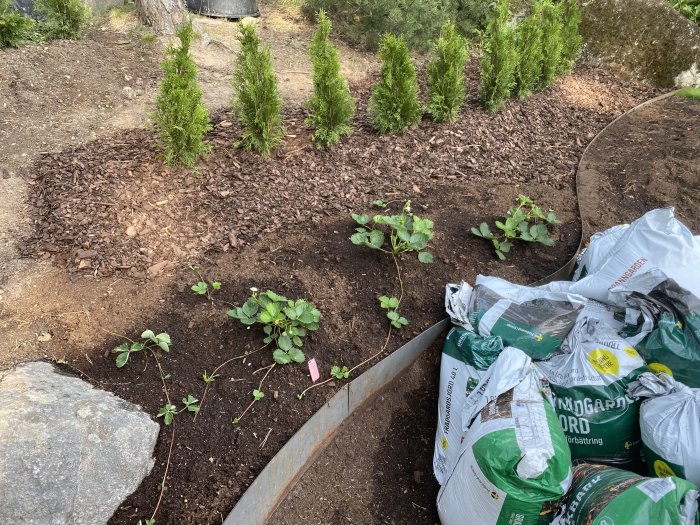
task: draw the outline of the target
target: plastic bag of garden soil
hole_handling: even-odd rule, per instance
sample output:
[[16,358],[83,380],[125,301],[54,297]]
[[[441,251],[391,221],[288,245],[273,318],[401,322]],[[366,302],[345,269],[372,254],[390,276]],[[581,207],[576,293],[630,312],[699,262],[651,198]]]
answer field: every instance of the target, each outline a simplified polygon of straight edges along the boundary
[[462,427],[462,415],[467,397],[477,385],[486,371],[504,349],[500,337],[482,337],[462,327],[455,327],[449,332],[443,347],[441,362],[438,417],[433,464],[434,474],[439,483],[443,484],[457,458],[464,433]]
[[473,291],[473,287],[464,281],[459,284],[447,284],[445,292],[445,309],[453,324],[469,329],[467,330],[476,331],[469,320],[469,310]]
[[465,405],[464,422],[467,429],[457,462],[438,495],[437,506],[442,525],[463,525],[467,523],[486,525],[548,523],[558,500],[569,488],[571,477],[571,460],[568,446],[551,403],[551,394],[527,355],[516,348],[506,347],[488,370],[476,390],[471,393]]
[[591,236],[588,247],[582,253],[572,278],[573,281],[577,281],[598,270],[603,264],[622,236],[629,225],[616,225],[602,232],[597,232]]
[[571,292],[599,301],[624,306],[624,296],[609,294],[627,283],[633,276],[644,274],[654,269],[661,270],[668,278],[673,279],[696,296],[700,296],[700,272],[696,271],[697,262],[700,258],[700,240],[692,235],[689,229],[674,217],[673,207],[650,211],[626,228],[615,245],[595,271],[591,271],[571,287]]
[[700,299],[657,270],[634,278],[624,287],[617,292],[622,295],[629,306],[625,326],[621,332],[635,347],[646,360],[650,369],[654,372],[663,372],[673,376],[677,380],[691,387],[700,387]]
[[580,311],[586,303],[586,299],[578,295],[562,291],[554,291],[545,287],[530,287],[514,284],[496,277],[488,277],[479,275],[476,280],[470,303],[469,320],[481,336],[496,335],[501,337],[505,345],[513,346],[522,350],[534,359],[547,359],[558,350],[562,342],[574,325]]
[[649,398],[642,403],[640,413],[641,434],[646,462],[650,474],[660,477],[675,476],[687,479],[700,487],[700,389],[692,389],[676,381],[667,374],[657,374],[645,373],[629,386],[629,395]]
[[628,471],[601,465],[580,464],[574,468],[573,481],[570,491],[551,525],[692,525],[697,523],[698,491],[695,485],[687,481],[676,477],[658,478],[647,478]]
[[571,449],[572,458],[621,466],[630,466],[638,462],[641,444],[639,425],[639,411],[640,401],[629,397],[627,393],[628,385],[644,372],[648,371],[642,356],[613,330],[592,317],[577,324],[567,339],[570,353],[556,355],[547,361],[540,362],[536,365],[548,379],[555,397],[555,408]]

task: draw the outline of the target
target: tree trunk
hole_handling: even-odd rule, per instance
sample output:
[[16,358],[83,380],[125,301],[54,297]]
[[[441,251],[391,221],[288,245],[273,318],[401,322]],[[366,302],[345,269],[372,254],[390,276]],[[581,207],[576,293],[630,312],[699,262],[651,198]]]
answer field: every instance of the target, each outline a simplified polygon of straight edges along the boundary
[[177,28],[183,21],[186,14],[186,7],[183,0],[138,0],[138,8],[141,21],[145,24],[151,26],[156,33],[163,35],[170,35],[174,34]]

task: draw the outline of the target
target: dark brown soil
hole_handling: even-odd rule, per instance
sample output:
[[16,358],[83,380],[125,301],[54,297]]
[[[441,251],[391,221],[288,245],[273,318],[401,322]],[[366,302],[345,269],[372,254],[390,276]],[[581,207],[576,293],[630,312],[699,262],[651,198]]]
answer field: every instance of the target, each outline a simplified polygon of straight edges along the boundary
[[[332,364],[353,366],[379,350],[388,328],[376,297],[399,292],[391,260],[347,241],[354,228],[349,212],[369,210],[371,200],[379,195],[397,212],[405,198],[412,198],[415,210],[435,221],[434,264],[425,267],[409,256],[402,260],[406,290],[402,310],[411,324],[390,340],[388,353],[442,317],[444,283],[491,273],[522,283],[539,279],[562,265],[577,248],[581,229],[575,204],[574,172],[584,146],[613,117],[654,93],[594,69],[583,69],[523,104],[513,100],[500,114],[490,115],[470,101],[455,125],[439,126],[426,122],[398,137],[379,137],[369,129],[364,110],[368,86],[353,88],[361,100],[354,136],[330,152],[311,149],[300,109],[286,112],[287,139],[281,148],[267,160],[231,148],[240,129],[222,114],[211,137],[215,152],[193,173],[167,169],[160,162],[154,142],[146,131],[132,131],[67,152],[47,154],[34,169],[35,234],[25,246],[26,252],[66,267],[78,286],[109,274],[143,280],[164,271],[173,277],[160,283],[158,305],[137,288],[131,296],[91,303],[84,317],[51,319],[52,354],[69,356],[66,366],[154,414],[167,402],[153,358],[138,354],[124,369],[116,369],[111,348],[124,340],[117,336],[82,356],[70,342],[103,341],[103,332],[119,324],[127,337],[136,338],[145,328],[167,332],[174,338],[171,353],[161,356],[170,395],[175,403],[188,394],[201,398],[202,377],[228,358],[259,348],[263,335],[259,328],[247,329],[224,314],[228,303],[242,304],[252,286],[310,300],[323,312],[320,330],[309,337],[304,352],[315,358],[324,377]],[[157,518],[159,524],[219,523],[270,458],[339,385],[312,390],[301,402],[295,395],[310,384],[305,364],[274,368],[262,388],[266,395],[236,426],[231,422],[247,405],[264,372],[253,373],[272,362],[269,349],[228,365],[213,384],[196,425],[189,413],[177,416],[167,487]],[[504,213],[519,193],[529,194],[545,208],[554,210],[564,223],[555,230],[556,247],[521,246],[514,249],[507,263],[497,262],[488,244],[469,235],[469,227]],[[157,501],[172,437],[168,428],[160,435],[153,472],[115,514],[111,524],[131,524],[150,515]],[[188,262],[198,262],[206,279],[224,283],[212,303],[188,289],[199,277],[185,268]],[[477,87],[471,66],[472,92]],[[130,225],[137,235],[126,235]]]

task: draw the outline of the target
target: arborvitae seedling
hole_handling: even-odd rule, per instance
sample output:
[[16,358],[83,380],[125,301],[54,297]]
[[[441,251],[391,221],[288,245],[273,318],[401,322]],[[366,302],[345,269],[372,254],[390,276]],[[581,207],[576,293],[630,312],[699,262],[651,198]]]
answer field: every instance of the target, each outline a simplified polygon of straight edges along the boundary
[[373,90],[368,107],[368,113],[376,129],[382,134],[403,132],[407,127],[418,122],[421,117],[421,108],[417,97],[418,89],[415,69],[411,61],[406,43],[402,38],[387,33],[383,38],[380,45],[379,56],[383,63],[380,82]]
[[435,122],[456,121],[458,112],[464,102],[466,81],[464,68],[468,59],[468,49],[466,40],[458,33],[453,23],[447,23],[443,28],[439,38],[435,43],[435,50],[437,58],[428,64],[428,95],[427,110]]
[[49,34],[53,37],[58,38],[75,39],[81,36],[82,30],[90,15],[90,11],[85,5],[83,0],[35,0],[34,5],[35,11],[43,16],[46,21],[45,26]]
[[22,14],[11,9],[10,0],[0,0],[0,48],[16,46],[32,23],[30,19]]
[[319,10],[317,17],[318,28],[314,34],[309,49],[309,54],[312,62],[314,94],[307,104],[310,114],[305,123],[314,127],[313,142],[320,148],[338,143],[344,135],[349,135],[352,131],[350,123],[355,111],[355,103],[350,94],[346,80],[340,72],[340,63],[337,50],[330,40],[331,23],[324,10]]
[[515,30],[509,22],[509,5],[508,0],[498,0],[486,30],[482,44],[483,52],[481,60],[481,85],[480,98],[485,107],[494,112],[503,107],[513,88],[515,81],[515,69],[518,62],[517,52],[515,44]]
[[561,6],[562,32],[562,47],[559,71],[561,73],[568,73],[572,70],[582,43],[582,38],[579,32],[579,27],[581,19],[581,14],[578,5],[577,0],[562,0]]
[[196,65],[189,52],[190,46],[195,34],[189,19],[181,25],[176,34],[180,42],[178,48],[170,44],[166,50],[166,57],[162,64],[164,74],[152,119],[158,129],[161,142],[165,149],[165,162],[170,165],[193,166],[199,157],[210,151],[210,146],[204,142],[204,137],[211,128],[208,112],[202,102],[202,92],[197,83],[196,76]]
[[542,69],[543,52],[542,45],[542,15],[540,3],[535,3],[531,13],[519,25],[516,32],[516,39],[518,58],[518,63],[516,69],[516,94],[521,100],[529,97],[538,86]]
[[234,108],[238,119],[243,125],[243,135],[236,145],[248,150],[254,151],[267,156],[283,137],[281,122],[282,103],[278,90],[270,49],[262,44],[253,24],[241,22],[239,38],[241,49],[236,61],[232,82],[235,91]]
[[562,57],[562,25],[560,4],[553,4],[552,0],[536,0],[536,4],[541,4],[537,7],[542,11],[542,29],[543,33],[542,42],[543,55],[540,82],[542,88],[553,85],[556,80],[556,76],[559,71]]

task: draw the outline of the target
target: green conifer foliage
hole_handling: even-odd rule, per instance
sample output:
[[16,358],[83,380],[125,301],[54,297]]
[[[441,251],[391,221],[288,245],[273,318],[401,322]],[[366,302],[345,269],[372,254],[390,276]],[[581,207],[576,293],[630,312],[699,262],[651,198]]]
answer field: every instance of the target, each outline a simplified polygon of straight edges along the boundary
[[559,73],[568,73],[572,70],[582,43],[582,38],[579,32],[579,27],[581,19],[581,14],[578,5],[577,0],[562,0],[561,4],[562,34],[562,48]]
[[30,19],[19,12],[12,10],[10,4],[10,0],[0,0],[0,48],[16,46],[26,30],[30,27],[32,23]]
[[518,61],[517,51],[515,43],[515,30],[509,22],[509,0],[498,0],[488,25],[482,41],[483,54],[481,60],[481,85],[480,98],[485,107],[492,111],[497,111],[503,106],[510,95],[515,83],[515,71]]
[[421,117],[421,108],[417,97],[418,89],[415,69],[410,58],[407,46],[403,38],[387,34],[383,37],[379,50],[379,56],[382,61],[381,80],[372,92],[368,107],[368,113],[376,129],[382,134],[403,132],[407,127],[418,122]]
[[208,152],[211,147],[204,142],[205,135],[211,128],[208,112],[202,103],[202,92],[197,83],[196,76],[196,66],[189,52],[190,46],[195,34],[190,19],[181,25],[176,34],[180,42],[178,48],[170,44],[166,50],[166,57],[162,63],[164,75],[156,102],[156,109],[151,118],[158,129],[161,142],[165,149],[165,162],[171,165],[193,166],[199,157]]
[[241,23],[239,37],[241,50],[236,60],[232,82],[235,92],[233,105],[238,119],[243,125],[243,134],[237,145],[247,150],[255,151],[263,155],[268,155],[281,140],[283,136],[281,121],[282,101],[279,94],[270,49],[262,44],[253,24],[249,23]]
[[34,9],[46,19],[46,27],[51,36],[58,38],[75,39],[79,38],[82,34],[82,30],[89,18],[90,12],[82,0],[35,0],[34,5]]
[[536,1],[531,12],[519,25],[516,32],[516,41],[518,57],[518,63],[516,69],[516,94],[521,100],[531,96],[532,92],[538,87],[542,71],[543,51],[542,44],[543,38],[541,4]]
[[540,84],[542,88],[553,85],[556,80],[556,76],[560,69],[561,65],[563,44],[562,41],[562,25],[560,4],[553,4],[552,0],[536,0],[536,2],[541,4],[542,16],[543,23],[542,28],[543,33],[542,44],[543,54]]
[[352,131],[350,123],[355,111],[355,103],[350,94],[346,80],[340,73],[340,63],[337,50],[329,39],[331,28],[331,23],[324,10],[319,10],[317,17],[318,28],[314,34],[309,49],[309,54],[312,62],[314,93],[307,105],[311,113],[305,122],[316,129],[313,135],[313,140],[318,148],[338,143],[344,135],[349,135]]
[[458,33],[453,23],[447,23],[443,28],[439,38],[435,43],[435,50],[437,58],[428,64],[428,95],[427,110],[435,122],[456,121],[458,112],[465,100],[466,79],[464,70],[468,57],[468,49],[466,40]]

